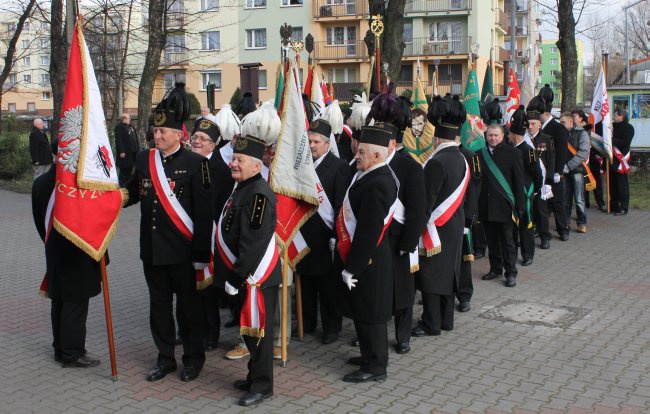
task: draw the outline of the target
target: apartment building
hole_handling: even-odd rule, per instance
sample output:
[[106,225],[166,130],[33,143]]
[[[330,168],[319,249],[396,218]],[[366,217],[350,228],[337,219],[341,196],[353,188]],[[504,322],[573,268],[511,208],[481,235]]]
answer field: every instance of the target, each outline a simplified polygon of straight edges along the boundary
[[[528,95],[528,99],[532,98],[539,91],[538,80],[538,75],[539,67],[542,63],[541,50],[542,39],[540,31],[541,21],[539,10],[539,6],[535,0],[515,0],[516,9],[515,16],[514,40],[515,42],[515,55],[512,61],[514,65],[514,71],[522,92]],[[512,10],[512,0],[506,0],[504,5],[508,20],[508,27],[510,27],[510,22]],[[509,58],[511,53],[512,32],[510,29],[508,35],[505,40],[505,46],[506,52]]]
[[[562,96],[561,67],[561,60],[559,51],[556,45],[557,40],[543,40],[541,47],[543,59],[539,69],[539,81],[538,85],[541,87],[545,84],[549,84],[555,95],[554,105],[559,107]],[[582,104],[585,100],[584,93],[584,69],[583,65],[584,55],[584,44],[580,39],[576,39],[576,43],[578,62],[576,99],[578,104]]]

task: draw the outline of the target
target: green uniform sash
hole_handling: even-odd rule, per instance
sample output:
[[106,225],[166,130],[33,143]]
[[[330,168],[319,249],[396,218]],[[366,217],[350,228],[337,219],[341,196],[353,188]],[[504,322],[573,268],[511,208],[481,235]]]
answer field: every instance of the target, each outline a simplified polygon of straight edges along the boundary
[[492,159],[492,157],[487,148],[488,147],[483,147],[481,151],[489,172],[487,175],[491,180],[496,181],[496,187],[500,192],[501,196],[505,198],[510,203],[512,210],[512,218],[514,222],[518,224],[518,220],[515,208],[515,199],[509,184],[497,166]]

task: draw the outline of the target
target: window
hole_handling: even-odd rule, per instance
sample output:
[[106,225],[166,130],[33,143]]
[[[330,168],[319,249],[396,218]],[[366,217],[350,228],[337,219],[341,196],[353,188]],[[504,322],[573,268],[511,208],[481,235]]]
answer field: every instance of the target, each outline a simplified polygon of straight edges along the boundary
[[413,39],[413,25],[410,21],[409,23],[404,23],[403,32],[403,41],[408,44],[412,43]]
[[29,40],[22,40],[22,48],[24,49],[28,49],[29,47]]
[[11,113],[16,113],[16,104],[14,103],[8,103],[8,111]]
[[261,89],[266,89],[267,87],[267,71],[265,70],[259,70],[258,73],[258,88]]
[[176,82],[185,82],[185,73],[180,72],[178,73],[168,73],[164,75],[164,89],[167,90],[173,88]]
[[549,64],[552,66],[557,66],[558,64],[558,60],[556,59],[550,59]]
[[353,44],[356,40],[356,28],[353,26],[348,26],[346,27],[331,27],[327,28],[327,46],[337,45]]
[[25,32],[29,32],[30,28],[30,24],[29,22],[25,22],[23,26],[23,31]]
[[23,82],[27,84],[31,83],[32,79],[31,80],[31,75],[26,75],[28,74],[24,75],[23,76]]
[[201,11],[218,11],[219,5],[219,0],[201,0]]
[[328,79],[335,83],[340,83],[355,82],[357,81],[356,76],[356,68],[337,68],[335,69],[328,69]]
[[556,70],[551,70],[550,72],[551,76],[556,77],[556,78],[560,76],[560,72]]
[[614,110],[619,109],[623,109],[627,111],[628,111],[629,101],[629,97],[630,96],[627,95],[623,96],[617,96],[613,97],[614,109]]
[[298,6],[303,5],[303,0],[282,0],[281,6]]
[[246,8],[262,8],[266,7],[266,0],[246,0]]
[[28,55],[27,57],[23,57],[22,62],[24,66],[30,66],[31,63],[30,58]]
[[49,84],[50,82],[50,75],[49,73],[47,74],[41,74],[41,83],[44,84]]
[[405,65],[401,65],[399,77],[399,81],[406,82],[412,82],[413,80],[413,67],[410,63]]
[[49,65],[50,63],[50,56],[48,55],[41,55],[40,57],[40,61],[41,65]]
[[208,83],[214,84],[217,90],[222,89],[221,72],[216,70],[215,72],[205,72],[201,73],[202,80],[201,89],[206,91]]
[[247,38],[247,48],[266,48],[267,44],[266,29],[252,29],[246,30]]
[[47,39],[42,38],[41,40],[40,38],[40,47],[45,49],[49,48],[49,40]]
[[51,98],[51,93],[48,91],[43,91],[42,94],[42,100],[50,100]]
[[41,22],[41,30],[45,31],[49,31],[50,29],[50,24],[47,22]]
[[27,105],[27,111],[30,112],[36,112],[36,106],[34,102],[28,102]]
[[8,82],[11,86],[12,85],[16,83],[17,83],[17,75],[15,74],[10,74],[8,78]]
[[220,31],[213,31],[211,32],[206,32],[202,33],[202,50],[220,50]]
[[557,49],[556,47],[552,47],[549,49],[550,53],[554,54],[557,53]]
[[632,118],[637,118],[646,119],[650,118],[650,94],[632,94],[632,101],[635,105],[632,105],[632,113],[628,115]]
[[303,27],[293,27],[292,30],[292,35],[291,40],[294,41],[303,41]]

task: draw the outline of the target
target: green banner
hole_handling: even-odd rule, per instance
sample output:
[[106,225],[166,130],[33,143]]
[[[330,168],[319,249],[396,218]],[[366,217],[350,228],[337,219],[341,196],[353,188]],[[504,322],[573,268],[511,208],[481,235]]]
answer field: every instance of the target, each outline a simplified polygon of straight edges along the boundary
[[481,94],[481,100],[484,104],[489,102],[493,100],[494,96],[493,78],[492,73],[492,69],[490,63],[486,68]]
[[467,121],[462,125],[461,132],[461,142],[464,147],[474,151],[478,151],[485,146],[485,139],[481,128],[483,123],[481,118],[479,106],[479,91],[478,82],[475,69],[471,69],[469,73],[464,95],[463,100],[467,114]]

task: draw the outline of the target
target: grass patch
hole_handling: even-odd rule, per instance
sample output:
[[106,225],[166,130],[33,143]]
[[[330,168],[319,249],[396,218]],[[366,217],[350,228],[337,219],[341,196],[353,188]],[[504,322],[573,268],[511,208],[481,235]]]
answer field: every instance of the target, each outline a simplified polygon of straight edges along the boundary
[[33,174],[27,173],[17,179],[0,179],[0,188],[6,190],[13,191],[19,193],[29,194],[31,191],[33,180]]
[[650,182],[635,182],[630,184],[630,207],[633,208],[645,210],[650,210]]

